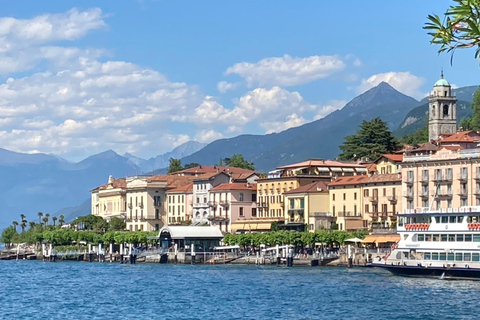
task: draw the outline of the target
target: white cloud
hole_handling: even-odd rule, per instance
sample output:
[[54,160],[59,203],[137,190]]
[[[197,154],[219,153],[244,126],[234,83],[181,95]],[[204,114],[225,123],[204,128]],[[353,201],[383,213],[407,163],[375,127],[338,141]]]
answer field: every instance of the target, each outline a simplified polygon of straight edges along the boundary
[[318,106],[317,105],[316,114],[313,119],[316,120],[323,118],[334,111],[342,108],[348,103],[344,100],[330,100],[326,105]]
[[208,143],[218,139],[223,138],[223,134],[220,133],[215,131],[212,129],[208,130],[203,130],[197,133],[194,138],[196,139],[194,140],[204,143]]
[[284,122],[277,121],[273,122],[264,122],[260,123],[260,126],[264,128],[267,134],[276,132],[277,133],[293,127],[296,127],[306,123],[306,120],[295,113],[294,113],[287,116]]
[[319,79],[324,78],[344,69],[346,65],[338,56],[312,56],[305,58],[293,58],[287,54],[282,57],[273,57],[263,59],[256,63],[250,63],[246,62],[238,63],[227,69],[225,75],[236,74],[244,78],[248,86],[251,87],[256,85],[261,86],[293,86],[308,83]]
[[420,91],[420,87],[426,82],[425,78],[416,76],[408,72],[389,72],[385,73],[373,75],[367,79],[362,79],[361,83],[356,89],[357,93],[363,93],[371,88],[376,86],[382,82],[385,82],[389,84],[397,90],[407,95],[415,98],[420,99],[426,96],[426,93]]
[[222,81],[217,84],[217,90],[221,93],[225,93],[228,91],[234,90],[238,88],[241,84],[240,82],[233,83],[225,82],[227,81]]

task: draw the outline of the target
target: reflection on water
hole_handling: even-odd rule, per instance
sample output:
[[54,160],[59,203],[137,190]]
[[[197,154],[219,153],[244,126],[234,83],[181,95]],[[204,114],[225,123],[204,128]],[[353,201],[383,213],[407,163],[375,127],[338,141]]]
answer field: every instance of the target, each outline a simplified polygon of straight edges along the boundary
[[480,287],[480,282],[464,281],[445,281],[433,279],[405,278],[393,276],[384,270],[372,268],[298,268],[218,265],[206,266],[144,264],[130,265],[67,262],[61,263],[45,263],[38,261],[0,261],[0,276],[2,280],[0,318],[75,319],[245,319],[421,319],[471,319],[477,317],[476,294]]

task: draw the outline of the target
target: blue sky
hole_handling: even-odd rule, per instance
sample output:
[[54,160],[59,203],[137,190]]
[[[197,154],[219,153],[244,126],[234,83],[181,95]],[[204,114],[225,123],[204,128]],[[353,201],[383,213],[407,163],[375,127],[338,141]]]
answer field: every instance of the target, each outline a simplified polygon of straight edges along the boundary
[[457,51],[452,67],[449,54],[437,55],[437,48],[429,44],[429,37],[422,28],[429,13],[443,13],[453,1],[435,0],[394,2],[390,1],[171,1],[64,1],[41,1],[3,2],[0,20],[0,147],[15,151],[51,153],[75,161],[108,149],[148,158],[168,151],[189,140],[205,142],[246,133],[261,134],[280,131],[318,119],[343,106],[354,97],[385,80],[399,91],[419,99],[428,94],[443,68],[446,78],[455,86],[477,85],[480,70],[472,50]]

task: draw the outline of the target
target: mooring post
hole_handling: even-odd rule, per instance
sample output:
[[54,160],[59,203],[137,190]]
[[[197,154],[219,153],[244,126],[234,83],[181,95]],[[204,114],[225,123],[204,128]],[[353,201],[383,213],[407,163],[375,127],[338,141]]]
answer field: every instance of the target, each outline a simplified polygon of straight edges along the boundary
[[113,261],[113,243],[110,243],[109,251],[110,253],[110,263],[114,262]]
[[192,244],[191,249],[191,263],[193,266],[196,262],[195,259],[196,255],[195,251],[194,244]]

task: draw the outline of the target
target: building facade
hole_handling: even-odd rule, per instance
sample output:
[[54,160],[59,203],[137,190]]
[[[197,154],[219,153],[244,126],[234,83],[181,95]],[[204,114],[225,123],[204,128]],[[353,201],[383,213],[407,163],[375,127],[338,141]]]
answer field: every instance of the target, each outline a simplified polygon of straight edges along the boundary
[[440,78],[434,85],[433,91],[429,96],[429,141],[437,141],[442,134],[452,134],[457,131],[456,116],[456,97],[452,95],[451,87],[447,80],[443,78],[443,71]]
[[193,203],[193,183],[189,183],[184,186],[172,189],[167,191],[167,204],[168,208],[167,213],[167,221],[168,225],[190,225],[192,221]]
[[91,214],[101,217],[108,221],[113,217],[117,217],[125,220],[126,212],[126,183],[125,179],[114,179],[111,175],[108,180],[108,183],[92,190],[91,191]]

